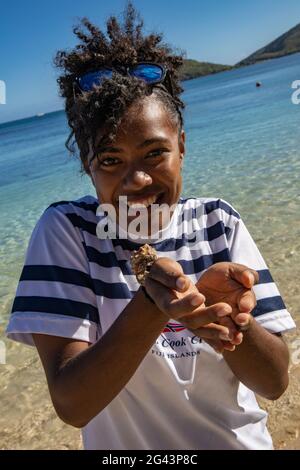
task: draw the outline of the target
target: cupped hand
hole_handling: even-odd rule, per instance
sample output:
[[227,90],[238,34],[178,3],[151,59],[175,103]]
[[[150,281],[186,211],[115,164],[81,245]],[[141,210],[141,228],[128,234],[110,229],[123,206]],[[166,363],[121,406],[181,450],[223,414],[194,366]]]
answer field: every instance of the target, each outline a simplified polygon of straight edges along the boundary
[[[226,349],[230,350],[234,349],[234,345],[229,342],[234,339],[234,337],[237,332],[236,327],[228,316],[232,313],[232,309],[227,303],[222,301],[206,306],[205,303],[205,298],[199,291],[197,287],[183,272],[181,265],[175,261],[169,258],[161,257],[154,262],[146,279],[145,284],[145,288],[160,310],[170,319],[176,319],[193,332],[208,342],[216,342],[217,346],[215,349],[221,349],[220,344]],[[224,340],[226,344],[219,343]]]
[[225,302],[231,306],[232,310],[230,315],[235,324],[242,329],[248,326],[252,319],[251,312],[256,307],[256,299],[252,287],[259,281],[258,273],[254,270],[247,267],[241,264],[228,262],[220,262],[209,267],[196,283],[196,287],[206,297],[206,305],[212,305],[219,302]]

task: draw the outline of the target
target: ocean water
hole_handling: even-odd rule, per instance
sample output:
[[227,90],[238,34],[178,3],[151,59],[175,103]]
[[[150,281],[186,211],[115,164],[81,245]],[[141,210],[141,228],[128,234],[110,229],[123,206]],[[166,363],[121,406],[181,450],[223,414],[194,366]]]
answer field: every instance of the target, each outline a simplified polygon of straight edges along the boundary
[[[296,302],[300,297],[299,288],[296,280],[300,272],[299,248],[300,242],[299,194],[300,144],[300,105],[294,105],[291,100],[293,91],[291,85],[294,80],[300,80],[300,53],[290,56],[222,73],[184,82],[185,126],[187,137],[187,150],[185,159],[183,196],[194,196],[221,197],[231,203],[241,214],[273,272],[288,305],[296,313]],[[94,189],[86,175],[80,175],[80,163],[70,156],[63,145],[69,133],[64,111],[53,113],[0,125],[0,325],[7,321],[29,238],[34,225],[46,207],[54,201],[77,198],[87,194],[94,194]],[[256,80],[263,84],[259,89],[255,87]]]

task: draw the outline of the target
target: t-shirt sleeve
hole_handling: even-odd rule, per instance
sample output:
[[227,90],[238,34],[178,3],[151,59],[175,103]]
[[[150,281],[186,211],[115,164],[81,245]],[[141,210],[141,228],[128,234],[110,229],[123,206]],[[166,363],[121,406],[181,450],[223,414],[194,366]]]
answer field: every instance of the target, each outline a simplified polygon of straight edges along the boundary
[[256,296],[257,304],[252,313],[256,320],[269,331],[273,333],[283,332],[295,328],[296,326],[290,314],[287,310],[283,300],[267,266],[262,256],[255,243],[242,220],[238,219],[231,232],[228,239],[231,261],[245,265],[257,271],[259,275],[259,282],[255,285],[253,289]]
[[6,334],[10,338],[33,346],[32,332],[81,340],[94,343],[100,334],[100,323],[93,283],[89,273],[89,267],[82,241],[80,230],[72,225],[71,221],[55,207],[50,206],[43,214],[34,229],[27,250],[25,262],[18,285]]

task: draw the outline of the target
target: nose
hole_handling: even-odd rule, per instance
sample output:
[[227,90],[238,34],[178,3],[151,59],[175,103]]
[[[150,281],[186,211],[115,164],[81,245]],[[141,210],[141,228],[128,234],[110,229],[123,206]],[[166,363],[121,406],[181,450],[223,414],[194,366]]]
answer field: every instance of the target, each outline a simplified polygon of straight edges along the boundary
[[152,184],[152,179],[150,175],[143,171],[140,171],[136,170],[127,174],[123,181],[123,189],[126,191],[133,191],[140,190]]

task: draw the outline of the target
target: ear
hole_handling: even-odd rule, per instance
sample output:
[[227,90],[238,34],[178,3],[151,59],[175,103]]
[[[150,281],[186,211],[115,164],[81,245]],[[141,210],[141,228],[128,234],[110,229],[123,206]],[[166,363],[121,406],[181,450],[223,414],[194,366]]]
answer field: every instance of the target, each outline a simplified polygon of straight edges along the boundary
[[183,130],[182,129],[179,138],[179,146],[180,156],[181,164],[180,162],[181,169],[182,169],[185,153],[185,131]]

